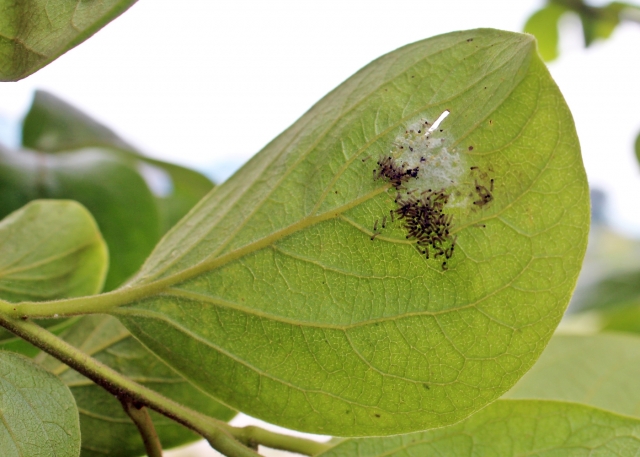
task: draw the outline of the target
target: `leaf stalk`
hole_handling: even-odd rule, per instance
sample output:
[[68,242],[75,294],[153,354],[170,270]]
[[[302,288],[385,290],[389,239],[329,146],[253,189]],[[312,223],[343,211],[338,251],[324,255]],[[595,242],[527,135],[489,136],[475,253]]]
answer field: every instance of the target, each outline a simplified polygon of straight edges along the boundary
[[257,453],[248,447],[257,444],[306,455],[312,455],[328,449],[328,445],[272,432],[252,426],[241,428],[231,426],[224,422],[195,411],[135,382],[79,350],[65,341],[29,320],[15,319],[0,313],[0,325],[20,337],[64,363],[120,399],[125,397],[129,401],[143,405],[183,425],[201,435],[219,452],[229,457],[258,457]]

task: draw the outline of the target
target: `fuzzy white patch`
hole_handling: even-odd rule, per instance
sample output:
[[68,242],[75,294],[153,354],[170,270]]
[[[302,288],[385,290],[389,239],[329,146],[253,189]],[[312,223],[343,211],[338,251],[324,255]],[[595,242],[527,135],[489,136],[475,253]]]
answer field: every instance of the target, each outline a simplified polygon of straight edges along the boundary
[[[445,129],[438,128],[449,112],[445,111],[432,125],[425,118],[407,125],[406,131],[395,139],[391,153],[392,157],[400,164],[405,164],[408,169],[419,167],[418,176],[406,183],[407,188],[422,191],[430,189],[435,191],[443,189],[452,195],[452,190],[460,184],[463,176],[468,169],[459,153],[454,149],[450,151],[447,146],[452,143],[452,139],[447,133]],[[459,198],[457,202],[455,196],[451,195],[449,204],[455,206],[463,203]]]

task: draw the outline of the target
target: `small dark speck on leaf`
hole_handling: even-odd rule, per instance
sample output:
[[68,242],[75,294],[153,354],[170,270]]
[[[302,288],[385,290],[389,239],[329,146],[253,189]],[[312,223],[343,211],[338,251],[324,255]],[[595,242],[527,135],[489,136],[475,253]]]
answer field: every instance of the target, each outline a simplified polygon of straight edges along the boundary
[[473,38],[470,38],[465,41],[469,42],[472,42],[473,40]]
[[475,148],[473,146],[469,146],[468,149],[470,151],[471,151]]
[[424,383],[423,386],[426,390],[429,390],[430,388],[428,384]]
[[375,414],[376,419],[377,418],[380,418],[381,417],[380,414]]
[[493,125],[493,120],[490,119],[489,122],[490,125]]

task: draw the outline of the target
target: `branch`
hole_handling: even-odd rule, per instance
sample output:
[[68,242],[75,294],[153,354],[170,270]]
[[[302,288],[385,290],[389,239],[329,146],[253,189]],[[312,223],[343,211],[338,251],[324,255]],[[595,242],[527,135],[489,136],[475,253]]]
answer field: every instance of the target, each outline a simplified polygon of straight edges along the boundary
[[162,447],[153,423],[148,411],[144,406],[138,407],[127,397],[122,397],[120,401],[125,411],[132,420],[138,429],[143,441],[147,453],[147,457],[162,457]]
[[131,401],[145,406],[174,420],[201,435],[219,452],[229,457],[258,457],[259,455],[247,446],[253,447],[257,444],[262,444],[268,447],[309,455],[313,455],[328,449],[328,445],[272,432],[252,426],[241,428],[233,427],[224,422],[190,409],[150,389],[135,382],[93,358],[34,323],[27,320],[16,319],[0,314],[0,325],[69,366],[118,398],[127,398]]

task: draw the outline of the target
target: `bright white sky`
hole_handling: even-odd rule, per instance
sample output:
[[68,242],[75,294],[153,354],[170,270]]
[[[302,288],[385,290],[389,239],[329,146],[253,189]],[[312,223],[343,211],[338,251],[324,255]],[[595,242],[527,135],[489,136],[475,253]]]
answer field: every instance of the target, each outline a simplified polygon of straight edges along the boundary
[[[89,40],[34,75],[18,83],[0,83],[0,140],[13,147],[17,141],[17,123],[27,110],[34,88],[49,90],[108,125],[151,155],[197,168],[220,181],[226,177],[294,121],[324,95],[372,59],[408,43],[450,31],[482,27],[520,31],[528,15],[544,2],[540,0],[418,0],[304,0],[236,0],[232,1],[198,0],[142,0]],[[618,228],[640,235],[640,169],[633,155],[633,141],[640,128],[640,25],[621,26],[612,39],[583,50],[579,28],[574,20],[566,20],[561,58],[549,67],[574,114],[590,183],[608,192],[611,219]]]

